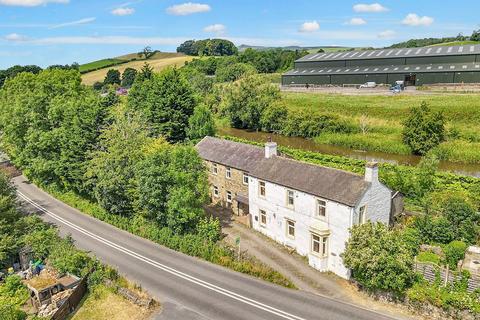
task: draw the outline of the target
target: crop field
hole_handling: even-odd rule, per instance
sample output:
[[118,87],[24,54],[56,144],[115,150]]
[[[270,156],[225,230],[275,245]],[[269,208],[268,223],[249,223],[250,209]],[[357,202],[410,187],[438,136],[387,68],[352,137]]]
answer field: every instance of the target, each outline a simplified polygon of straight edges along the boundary
[[[84,84],[91,85],[98,81],[104,81],[105,76],[109,69],[114,69],[118,70],[122,73],[127,68],[133,68],[139,70],[144,64],[146,62],[157,72],[167,67],[172,66],[182,66],[188,61],[190,61],[194,58],[190,56],[181,55],[174,53],[159,53],[154,55],[154,56],[147,60],[137,60],[121,64],[116,66],[108,67],[98,70],[86,73],[82,75],[82,79]],[[120,58],[127,60],[130,55],[119,57]]]
[[378,151],[400,154],[409,154],[409,149],[402,143],[402,123],[408,114],[410,107],[420,105],[424,100],[433,110],[442,112],[447,122],[447,141],[443,143],[435,150],[440,159],[457,162],[474,163],[480,163],[480,100],[478,95],[462,94],[411,96],[404,95],[390,96],[349,96],[334,94],[282,92],[283,101],[291,111],[332,114],[344,119],[355,126],[367,128],[361,133],[352,134],[338,133],[328,133],[322,134],[314,139],[317,142],[347,147],[361,150]]

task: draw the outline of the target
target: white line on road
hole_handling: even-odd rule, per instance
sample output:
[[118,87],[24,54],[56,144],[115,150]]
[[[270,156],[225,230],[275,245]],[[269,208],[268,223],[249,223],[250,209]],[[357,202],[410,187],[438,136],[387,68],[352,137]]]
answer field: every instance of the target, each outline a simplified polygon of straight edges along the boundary
[[293,320],[306,320],[306,319],[296,316],[244,296],[189,275],[148,258],[108,240],[101,237],[87,230],[80,227],[50,211],[44,208],[28,197],[21,192],[17,190],[19,196],[36,208],[53,218],[85,235],[94,239],[106,245],[137,259],[164,271],[213,291],[257,308],[286,319]]

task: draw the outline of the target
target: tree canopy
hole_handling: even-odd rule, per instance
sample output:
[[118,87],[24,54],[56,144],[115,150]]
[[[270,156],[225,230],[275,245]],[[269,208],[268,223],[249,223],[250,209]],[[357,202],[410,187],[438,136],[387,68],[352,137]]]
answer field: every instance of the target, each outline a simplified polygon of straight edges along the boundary
[[257,76],[251,76],[242,79],[230,84],[226,85],[224,91],[224,99],[222,109],[233,127],[238,128],[261,129],[261,118],[264,110],[279,97],[279,90],[276,86],[272,85],[269,81]]
[[197,103],[193,92],[191,88],[181,72],[175,68],[168,68],[160,73],[154,75],[149,79],[135,82],[129,93],[128,100],[128,105],[131,110],[137,110],[143,114],[148,122],[150,129],[150,134],[155,137],[159,136],[163,136],[170,142],[177,142],[185,140],[189,117],[193,114],[194,109]]
[[62,186],[81,190],[85,167],[86,154],[93,148],[105,117],[105,113],[101,105],[101,98],[93,90],[82,85],[80,74],[74,70],[65,70],[54,69],[43,71],[36,75],[29,73],[23,73],[8,81],[0,92],[0,129],[3,133],[2,144],[14,164],[24,169],[26,174],[42,183],[52,183]]
[[189,125],[187,133],[189,139],[192,140],[201,139],[206,136],[214,136],[216,131],[215,123],[212,112],[204,105],[200,105],[195,108],[193,115],[189,118]]
[[198,41],[192,40],[188,40],[183,43],[177,48],[177,52],[184,53],[188,55],[201,56],[224,56],[233,55],[237,54],[238,50],[234,44],[231,41],[223,39],[207,39]]
[[115,69],[109,69],[105,77],[104,82],[105,85],[120,85],[121,83],[121,76],[120,71],[119,71]]
[[403,135],[403,140],[411,149],[414,154],[425,155],[428,151],[437,146],[445,140],[445,121],[442,113],[432,111],[424,101],[420,107],[412,107],[407,118],[404,122]]

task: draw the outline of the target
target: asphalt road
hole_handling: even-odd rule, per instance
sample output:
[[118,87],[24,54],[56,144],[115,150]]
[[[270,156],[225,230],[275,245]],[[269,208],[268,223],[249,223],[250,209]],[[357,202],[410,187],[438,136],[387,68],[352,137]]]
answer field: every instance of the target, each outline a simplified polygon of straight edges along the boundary
[[117,268],[120,272],[146,289],[162,303],[163,310],[157,319],[181,320],[198,319],[238,320],[269,319],[275,320],[282,319],[296,320],[311,319],[329,319],[341,320],[364,319],[393,319],[384,315],[324,297],[300,291],[283,288],[200,260],[174,251],[116,228],[84,214],[53,198],[20,176],[13,180],[18,190],[19,199],[29,206],[34,207],[44,220],[56,224],[60,229],[62,234],[71,234],[79,248],[92,252],[104,262]]

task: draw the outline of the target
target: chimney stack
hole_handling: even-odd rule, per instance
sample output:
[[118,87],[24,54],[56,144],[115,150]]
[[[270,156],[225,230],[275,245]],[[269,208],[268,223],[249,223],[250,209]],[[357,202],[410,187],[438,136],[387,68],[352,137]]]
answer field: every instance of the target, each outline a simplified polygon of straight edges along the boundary
[[277,155],[277,143],[270,141],[265,144],[265,158],[269,159],[270,158]]
[[372,183],[377,182],[379,181],[378,176],[378,163],[376,162],[369,162],[366,164],[365,177],[365,181]]

